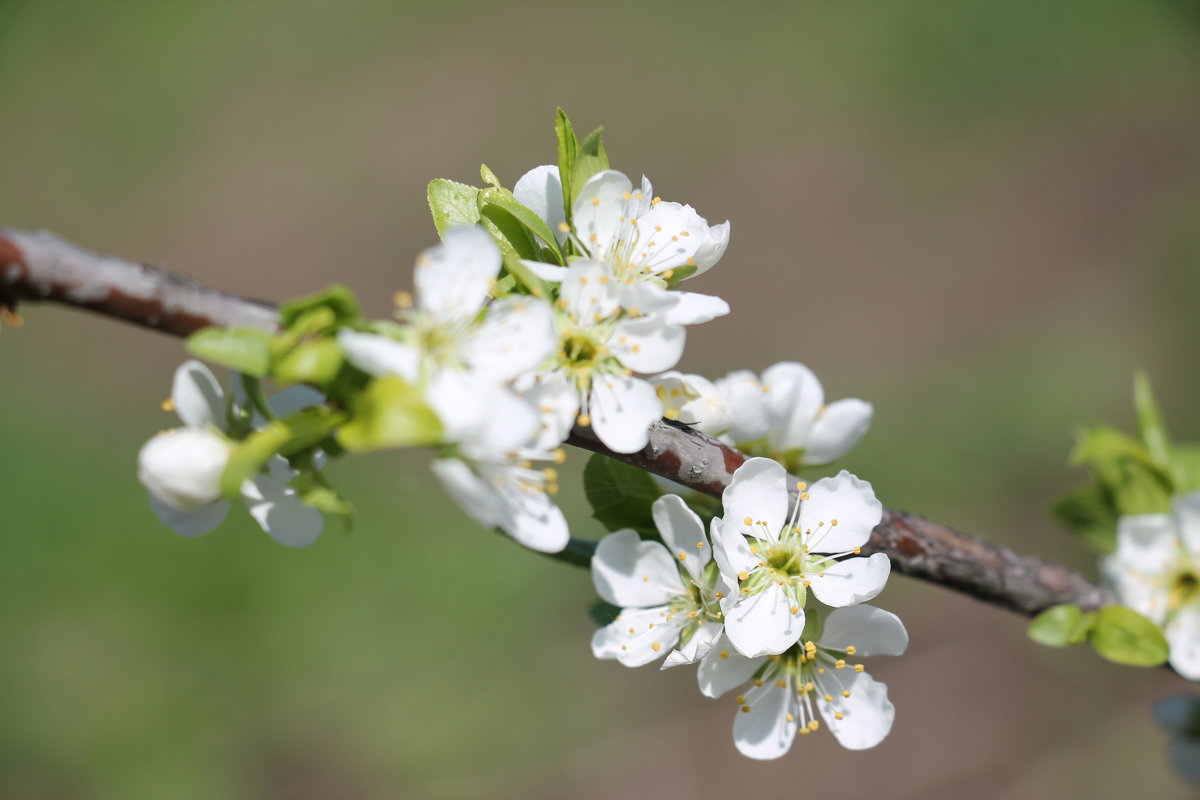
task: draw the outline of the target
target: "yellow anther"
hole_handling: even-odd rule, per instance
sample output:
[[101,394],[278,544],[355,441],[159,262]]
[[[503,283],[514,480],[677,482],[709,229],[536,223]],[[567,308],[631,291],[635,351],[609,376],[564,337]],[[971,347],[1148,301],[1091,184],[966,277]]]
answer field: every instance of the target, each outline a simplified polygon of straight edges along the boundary
[[799,613],[799,607],[795,605],[794,605],[790,607],[790,612],[794,615]]
[[835,719],[840,720],[844,719],[844,716],[842,712],[835,712],[834,717],[835,715]]
[[807,724],[807,729],[814,732],[818,730],[820,726],[818,720],[812,720]]
[[818,668],[818,674],[821,675],[825,674],[825,669],[823,668]]
[[802,492],[800,495],[800,499],[803,501],[807,501],[811,498],[808,492]]
[[795,720],[793,714],[787,712],[786,717],[788,722],[794,722]]
[[807,588],[811,586],[811,580],[804,580],[802,584],[803,588]]
[[696,264],[694,257],[689,257],[687,260],[687,265],[692,266]]
[[681,551],[678,555],[679,560],[682,562],[682,561],[686,561],[687,557],[687,556],[686,552]]
[[743,581],[747,580],[749,576],[747,572],[744,570],[738,573],[738,577],[739,581]]
[[861,664],[858,664],[854,665],[854,671],[860,673],[864,671],[865,667],[865,665]]
[[628,633],[632,635],[636,633],[636,628],[632,627],[628,629]]
[[598,206],[600,205],[600,201],[599,197],[595,197],[592,202],[593,206]]
[[749,705],[742,705],[741,707],[741,711],[745,713],[747,713],[751,710]]
[[175,411],[175,404],[173,398],[168,397],[168,398],[161,402],[161,406],[162,410],[166,412],[171,412]]
[[651,649],[655,652],[661,651],[662,645],[660,642],[655,642],[651,645]]
[[591,422],[590,416],[586,414],[580,414],[577,419],[577,424],[584,427],[590,426]]
[[851,645],[846,647],[846,653],[850,655],[854,655],[857,651],[855,646]]
[[643,578],[643,582],[649,582],[650,579],[649,576],[644,576]]
[[722,593],[719,592],[714,594],[715,599],[722,599],[726,596]]
[[803,686],[805,693],[812,692],[815,687],[814,683],[808,682]]
[[662,202],[661,197],[656,196],[652,200],[650,205],[655,206],[661,202]]
[[606,284],[610,281],[607,275],[601,275],[598,280],[600,284]]
[[840,670],[844,668],[846,664],[845,659],[838,659],[835,663],[835,668]]
[[413,305],[413,298],[412,294],[406,291],[396,291],[392,296],[393,305],[399,308],[407,308]]
[[626,191],[623,195],[623,199],[627,201],[631,199],[632,199],[632,194]]
[[587,285],[588,283],[588,278],[585,276],[581,276],[579,279],[579,283],[582,285]]
[[775,686],[779,688],[787,688],[787,683],[783,680],[775,680]]
[[833,701],[833,698],[831,694],[826,693],[824,696],[824,700],[828,703]]
[[648,623],[648,629],[652,629],[656,626],[655,625],[654,623]]
[[728,659],[730,654],[728,650],[723,650],[719,652],[719,657],[722,659]]
[[807,483],[803,481],[799,481],[796,485],[797,490],[801,492],[805,491],[807,488]]
[[667,409],[663,414],[665,418],[669,419],[674,420],[678,419],[680,412],[676,409]]
[[662,273],[662,277],[667,280],[671,279],[674,274],[673,270],[668,269]]
[[810,653],[816,650],[816,646],[814,642],[810,640],[806,642],[804,646],[806,651],[810,652]]
[[851,691],[849,690],[842,690],[841,694],[843,698],[847,698],[851,697]]
[[566,458],[566,454],[565,450],[561,448],[556,448],[552,453],[552,460],[556,463],[560,464],[565,462]]
[[566,233],[570,232],[570,226],[565,222],[560,222],[557,227],[560,232]]
[[634,195],[635,199],[639,199],[640,200],[644,198],[643,194],[639,192],[635,192]]
[[835,517],[835,519],[831,519],[831,526],[835,527],[838,526],[838,521]]
[[857,547],[853,548],[853,553],[856,555],[861,555],[861,547]]
[[735,697],[735,701],[740,705],[745,703],[746,699],[743,695],[739,695]]
[[697,548],[703,548],[705,545],[705,543],[701,541],[696,543]]

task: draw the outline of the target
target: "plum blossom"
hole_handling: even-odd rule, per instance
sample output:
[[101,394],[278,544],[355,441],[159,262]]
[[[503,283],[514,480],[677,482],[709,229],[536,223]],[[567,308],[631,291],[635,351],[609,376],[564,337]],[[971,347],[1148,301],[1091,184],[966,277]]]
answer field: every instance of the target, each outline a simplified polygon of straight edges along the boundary
[[705,656],[722,631],[722,614],[719,603],[727,589],[712,561],[711,548],[699,517],[675,494],[657,498],[652,507],[654,522],[664,542],[644,541],[630,528],[608,535],[599,543],[591,564],[595,589],[604,600],[622,608],[615,621],[596,631],[592,641],[593,654],[600,659],[615,659],[629,667],[643,666],[669,653],[664,668],[693,662]]
[[1163,627],[1169,647],[1169,663],[1176,672],[1191,680],[1200,680],[1200,492],[1174,498],[1170,513],[1122,516],[1118,522],[1116,552],[1102,561],[1102,569],[1123,604],[1128,606]]
[[822,604],[838,607],[860,603],[875,597],[884,587],[890,572],[890,561],[882,553],[863,558],[856,557],[881,518],[882,509],[869,484],[845,471],[811,485],[797,484],[798,500],[791,512],[787,473],[779,463],[763,458],[751,458],[738,468],[723,495],[724,517],[713,521],[713,553],[724,579],[736,590],[722,601],[726,633],[738,651],[750,657],[784,652],[798,640],[805,625],[805,602],[809,588]]
[[834,609],[821,615],[820,624],[809,627],[817,633],[781,654],[749,658],[739,653],[724,636],[715,643],[701,664],[697,675],[702,693],[715,699],[748,682],[753,683],[735,697],[738,707],[733,726],[734,745],[745,756],[762,760],[779,758],[789,750],[796,735],[813,733],[821,727],[818,715],[842,746],[855,751],[874,747],[889,735],[896,711],[888,698],[886,685],[872,678],[861,663],[849,663],[853,658],[902,654],[908,645],[908,634],[896,615],[866,604]]
[[[157,434],[139,452],[139,478],[149,491],[151,506],[161,521],[183,536],[195,537],[214,530],[226,517],[231,507],[221,494],[220,479],[234,446],[226,436],[225,393],[207,366],[193,359],[180,366],[175,373],[171,398],[165,405],[174,409],[184,426]],[[276,456],[268,462],[267,471],[243,482],[240,493],[253,519],[275,540],[290,547],[303,547],[313,543],[323,529],[323,514],[305,504],[290,483],[297,475],[283,458]],[[274,414],[285,415],[323,401],[319,393],[305,387],[292,387],[268,401]]]

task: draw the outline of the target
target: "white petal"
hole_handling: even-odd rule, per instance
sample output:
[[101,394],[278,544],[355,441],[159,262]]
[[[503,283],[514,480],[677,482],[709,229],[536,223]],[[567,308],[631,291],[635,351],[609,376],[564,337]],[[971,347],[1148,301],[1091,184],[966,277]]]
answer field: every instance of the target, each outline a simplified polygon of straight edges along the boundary
[[1114,556],[1118,562],[1137,571],[1151,574],[1161,572],[1173,565],[1180,555],[1180,545],[1174,520],[1168,514],[1146,514],[1119,517],[1117,528],[1117,547]]
[[672,291],[677,301],[665,314],[666,321],[671,324],[680,325],[700,324],[728,314],[730,310],[728,303],[722,299],[718,297],[689,292]]
[[636,280],[632,282],[624,282],[619,285],[618,297],[621,307],[633,313],[646,315],[663,314],[678,304],[678,293],[655,283],[643,280]]
[[604,170],[593,175],[579,191],[573,207],[573,226],[578,237],[595,259],[603,259],[611,253],[623,229],[631,227],[628,222],[622,222],[622,217],[628,219],[637,212],[625,198],[632,193],[632,184],[626,176],[614,170]]
[[666,495],[656,499],[652,505],[652,515],[657,529],[661,535],[670,554],[681,561],[693,578],[699,581],[704,569],[711,559],[711,548],[706,539],[703,524],[700,519],[687,505],[682,498],[676,495]]
[[803,531],[814,531],[811,540],[806,540],[811,550],[817,553],[835,553],[851,550],[866,543],[882,516],[882,505],[875,496],[870,484],[843,470],[836,476],[819,480],[808,489],[809,499],[802,501],[797,525]]
[[[797,642],[804,627],[805,619],[804,609],[795,606],[782,587],[772,582],[764,589],[753,595],[727,598],[722,605],[725,617],[725,633],[740,652],[749,657],[782,653]],[[797,608],[797,613],[792,613],[792,608]]]
[[649,427],[662,417],[662,406],[652,386],[643,380],[627,376],[597,376],[593,381],[589,399],[589,410],[593,429],[597,436],[609,449],[619,453],[637,452],[649,443]]
[[683,353],[686,335],[684,327],[670,325],[661,317],[653,316],[623,321],[617,325],[609,344],[612,353],[628,368],[641,373],[655,373],[664,371],[674,366]]
[[513,188],[514,200],[530,209],[546,222],[561,244],[566,235],[559,226],[565,222],[565,215],[562,185],[558,165],[543,165],[530,170],[517,181]]
[[211,371],[199,361],[190,360],[179,366],[174,375],[171,398],[177,414],[186,427],[203,428],[211,425],[223,430],[225,426],[225,403],[223,390]]
[[716,381],[715,386],[722,396],[725,404],[731,415],[728,427],[728,435],[731,440],[738,443],[754,441],[767,435],[773,425],[773,419],[764,388],[753,373],[744,370],[732,373]]
[[273,414],[277,417],[283,418],[308,408],[319,406],[325,402],[325,396],[317,390],[307,386],[298,385],[287,388],[269,398],[267,404]]
[[534,448],[545,451],[552,450],[566,440],[579,413],[579,397],[573,386],[558,373],[552,373],[523,392],[522,396],[534,407],[539,416],[539,431],[533,444]]
[[760,560],[750,551],[748,541],[739,531],[741,526],[737,524],[726,525],[721,518],[712,518],[710,525],[710,540],[713,546],[713,554],[722,576],[730,586],[736,588],[739,573],[753,569]]
[[735,745],[742,754],[752,759],[765,760],[779,758],[788,752],[795,736],[798,724],[794,712],[795,700],[790,681],[783,687],[779,687],[772,681],[765,681],[763,686],[748,689],[745,696],[745,704],[739,708],[734,721],[733,734]]
[[680,630],[685,622],[678,613],[668,622],[668,616],[672,616],[667,606],[648,608],[624,608],[615,622],[597,630],[592,639],[593,654],[599,659],[616,659],[626,666],[635,667],[647,664],[662,657],[670,651],[678,641]]
[[515,474],[525,470],[515,467],[502,467],[498,470],[508,473],[505,477],[492,479],[494,484],[501,481],[507,482],[508,490],[501,493],[506,512],[499,525],[508,535],[520,544],[537,552],[556,553],[564,549],[569,541],[569,528],[562,511],[541,488],[528,483],[521,484]]
[[1172,509],[1178,525],[1178,532],[1184,545],[1193,558],[1200,559],[1200,492],[1195,492],[1175,499],[1172,505]]
[[1131,608],[1157,624],[1161,625],[1165,622],[1169,607],[1171,577],[1169,573],[1144,573],[1122,563],[1114,557],[1108,557],[1101,560],[1100,565],[1101,570],[1122,604]]
[[233,447],[223,438],[209,431],[196,428],[181,428],[157,434],[141,448],[138,459],[139,479],[152,495],[165,505],[180,511],[192,511],[219,500],[221,496],[221,477]]
[[1169,662],[1173,669],[1186,679],[1200,682],[1200,604],[1194,601],[1181,607],[1166,628],[1165,633],[1169,646]]
[[712,435],[720,434],[727,428],[730,412],[716,388],[710,381],[702,376],[670,371],[647,379],[655,388],[663,404],[665,416],[693,426],[697,430]]
[[351,364],[370,375],[377,376],[393,375],[401,377],[410,383],[415,383],[419,376],[420,352],[415,348],[382,335],[348,330],[341,330],[338,335],[338,341]]
[[849,645],[856,649],[855,657],[867,657],[879,655],[898,656],[904,652],[908,644],[908,634],[902,622],[894,613],[866,604],[835,608],[825,619],[818,644],[822,648],[844,651]]
[[[886,685],[875,680],[865,672],[855,672],[847,668],[843,670],[828,670],[821,688],[835,698],[832,703],[826,701],[819,692],[816,698],[817,706],[826,724],[842,746],[851,750],[862,750],[872,748],[881,742],[891,730],[895,715],[895,708],[888,698]],[[844,691],[850,691],[850,698],[841,696]],[[844,717],[839,720],[834,712],[840,712]]]
[[483,306],[501,267],[500,251],[491,236],[481,226],[456,226],[445,232],[442,245],[426,250],[418,259],[415,271],[415,285],[417,290],[419,307],[437,318],[450,322],[461,322],[471,319]]
[[291,486],[268,475],[261,474],[244,482],[241,488],[243,499],[251,515],[271,538],[283,545],[296,548],[307,547],[315,541],[323,530],[324,520],[321,512],[303,503],[299,495]]
[[865,558],[850,558],[828,567],[819,575],[810,575],[811,590],[819,601],[831,607],[840,607],[867,601],[876,596],[885,586],[890,573],[890,561],[886,555],[877,553]]
[[870,404],[858,399],[843,399],[826,406],[818,415],[812,426],[804,455],[804,464],[809,465],[826,464],[837,460],[847,453],[868,430],[872,419],[873,408]]
[[780,362],[770,367],[763,373],[762,382],[767,389],[767,400],[772,418],[772,429],[770,433],[770,444],[774,449],[782,451],[807,447],[814,421],[824,402],[823,388],[815,375],[804,365],[794,362]]
[[480,377],[499,382],[507,382],[521,374],[538,366],[552,353],[558,343],[558,337],[554,330],[551,310],[547,303],[531,298],[511,297],[497,301],[490,306],[483,321],[462,345],[461,353],[469,369]]
[[521,259],[521,263],[533,273],[537,277],[544,281],[552,283],[560,283],[568,273],[568,268],[563,266],[554,265],[526,259]]
[[730,484],[723,492],[722,501],[724,512],[723,535],[729,535],[731,526],[742,534],[761,539],[775,541],[787,520],[789,501],[787,471],[775,461],[764,458],[750,458],[735,471]]
[[189,538],[199,536],[209,532],[219,526],[227,515],[230,507],[227,501],[221,500],[204,505],[188,511],[179,510],[165,504],[151,494],[149,498],[152,509],[161,521],[180,535]]
[[492,412],[483,417],[479,424],[469,431],[461,431],[456,439],[463,454],[482,461],[508,462],[513,454],[528,446],[539,431],[540,419],[536,411],[530,403],[504,388],[486,387],[478,391]]
[[605,319],[616,313],[620,306],[617,286],[610,269],[606,266],[597,262],[581,260],[571,264],[561,283],[560,299],[565,302],[567,311],[576,322],[585,326],[595,325],[596,321]]
[[673,558],[660,542],[642,541],[633,530],[622,530],[608,535],[600,540],[591,563],[593,582],[600,597],[614,605],[625,607],[654,606],[663,604],[685,591]]
[[662,669],[693,663],[705,657],[709,652],[715,642],[723,633],[723,627],[721,623],[704,622],[697,626],[688,642],[670,653],[662,665]]
[[647,212],[639,216],[630,237],[628,261],[632,265],[640,268],[643,272],[658,274],[669,269],[687,266],[705,242],[708,227],[691,206],[670,202],[660,202]]
[[706,697],[717,698],[729,691],[749,681],[756,671],[767,661],[767,657],[748,658],[737,651],[726,636],[721,636],[714,643],[707,654],[702,658],[697,674],[700,690]]
[[505,506],[499,494],[491,484],[475,474],[465,462],[459,459],[442,459],[432,462],[431,468],[442,484],[448,495],[474,520],[485,527],[499,526],[506,516]]
[[702,245],[695,255],[697,270],[693,275],[694,277],[703,273],[717,264],[726,251],[729,242],[730,230],[730,222],[726,221],[717,225],[708,227]]

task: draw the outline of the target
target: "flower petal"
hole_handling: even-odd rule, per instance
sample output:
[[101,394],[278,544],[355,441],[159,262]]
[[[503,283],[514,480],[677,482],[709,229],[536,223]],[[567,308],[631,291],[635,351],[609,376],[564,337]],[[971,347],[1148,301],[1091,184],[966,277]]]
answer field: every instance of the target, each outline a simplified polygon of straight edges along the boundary
[[690,509],[681,497],[674,495],[666,495],[656,499],[652,505],[652,515],[656,526],[670,554],[681,561],[693,578],[699,581],[705,567],[711,559],[711,548],[706,539],[703,523],[695,512]]
[[[864,750],[876,746],[890,733],[895,717],[895,708],[888,698],[886,685],[875,680],[866,672],[855,672],[848,669],[841,670],[828,670],[821,688],[836,699],[829,703],[818,693],[816,700],[818,709],[830,730],[842,746],[851,750]],[[849,698],[841,695],[846,691],[850,692]],[[837,713],[842,713],[842,719],[837,719]]]
[[787,520],[789,501],[786,470],[777,462],[764,458],[750,458],[735,471],[730,483],[723,492],[722,501],[724,510],[723,535],[729,535],[731,527],[740,533],[760,539],[775,541]]
[[752,595],[727,598],[722,604],[725,620],[725,632],[736,648],[743,654],[749,657],[782,653],[798,641],[805,624],[805,610],[795,606],[782,587],[773,582],[764,589]]
[[610,449],[619,453],[633,453],[643,448],[649,443],[649,427],[662,417],[662,406],[652,386],[644,380],[628,376],[610,375],[594,378],[589,399],[589,410],[593,429],[598,438]]
[[521,259],[521,263],[533,273],[537,277],[544,281],[552,283],[560,283],[568,273],[568,267],[549,264],[542,262],[526,259]]
[[882,591],[890,574],[890,562],[887,556],[880,552],[865,558],[849,558],[826,568],[823,573],[810,575],[811,590],[819,601],[831,607],[842,607],[870,600]]
[[634,530],[623,530],[608,535],[600,540],[591,563],[593,582],[600,597],[612,604],[623,607],[660,606],[684,592],[684,587],[674,560],[661,543],[652,541],[642,541]]
[[1172,505],[1172,509],[1178,526],[1178,532],[1183,544],[1194,559],[1200,560],[1200,492],[1194,492],[1175,499]]
[[559,373],[550,373],[524,391],[522,395],[535,409],[539,416],[539,431],[533,444],[535,448],[545,451],[552,450],[566,440],[579,413],[579,397],[573,386]]
[[465,461],[458,459],[439,459],[431,463],[431,469],[438,478],[447,494],[474,520],[485,527],[499,526],[505,518],[506,510],[501,497],[491,484],[474,473]]
[[798,724],[794,713],[795,699],[789,680],[782,688],[771,681],[767,681],[762,685],[748,689],[745,696],[745,703],[739,708],[734,721],[733,732],[734,742],[739,752],[750,758],[764,760],[779,758],[789,751],[795,736]]
[[703,243],[695,255],[697,270],[692,277],[698,276],[715,266],[723,256],[728,246],[731,226],[729,220],[717,225],[707,227]]
[[203,428],[212,425],[221,430],[225,429],[225,409],[224,392],[212,372],[202,363],[196,360],[189,360],[181,365],[174,374],[171,398],[177,414],[186,427]]
[[628,368],[641,373],[655,373],[664,371],[674,366],[682,355],[685,343],[686,333],[683,327],[667,324],[662,317],[652,316],[622,321],[615,328],[609,346],[613,354]]
[[283,545],[296,548],[307,547],[315,541],[323,530],[324,520],[321,512],[303,503],[297,491],[287,484],[269,475],[261,474],[242,483],[241,492],[245,503],[251,515],[271,538]]
[[138,453],[138,478],[151,494],[164,504],[181,511],[192,511],[221,499],[221,478],[233,446],[223,438],[209,430],[197,428],[180,428],[161,433],[150,439]]
[[753,373],[742,369],[716,381],[715,385],[731,414],[728,427],[728,436],[734,442],[740,443],[754,441],[767,435],[771,430],[773,418],[764,387]]
[[737,651],[726,636],[720,636],[713,644],[706,655],[702,658],[697,675],[700,690],[706,697],[717,698],[729,691],[749,681],[756,671],[767,661],[767,657],[748,658]]
[[700,324],[728,314],[730,310],[728,303],[719,297],[689,292],[673,291],[677,302],[666,311],[665,318],[668,323],[676,325],[687,325]]
[[750,551],[748,541],[740,532],[741,524],[726,524],[722,518],[713,518],[710,523],[710,538],[713,548],[713,556],[717,563],[721,574],[729,586],[737,588],[739,572],[752,570],[760,560]]
[[427,250],[418,258],[415,277],[419,308],[446,322],[463,322],[473,318],[484,305],[501,267],[501,254],[490,234],[479,225],[450,227],[443,237],[443,244]]
[[810,498],[801,502],[798,525],[802,531],[813,531],[811,540],[805,539],[811,551],[818,553],[834,553],[848,551],[865,544],[882,516],[882,505],[876,497],[870,484],[843,470],[838,475],[820,480],[807,489]]
[[770,367],[763,373],[762,382],[767,391],[767,401],[773,422],[770,437],[771,448],[781,451],[807,447],[814,421],[824,401],[823,388],[813,372],[802,364],[794,362],[780,362]]
[[324,403],[327,398],[319,391],[308,386],[296,385],[285,389],[267,399],[267,404],[273,414],[278,417],[286,417],[305,409],[315,407]]
[[677,614],[673,615],[667,605],[648,608],[624,608],[614,622],[597,630],[593,636],[592,647],[594,656],[601,659],[616,659],[625,666],[634,667],[645,665],[662,657],[672,649],[679,640],[680,630],[686,621]]
[[503,472],[502,476],[492,478],[493,485],[507,483],[508,490],[501,493],[506,512],[499,524],[506,534],[525,547],[539,552],[550,553],[561,552],[567,545],[570,539],[568,524],[561,510],[541,487],[528,482],[522,483],[518,473],[529,471],[520,467],[504,466],[483,469],[486,474],[492,471]]
[[589,250],[593,258],[604,259],[613,251],[623,228],[631,227],[626,220],[635,217],[637,208],[627,197],[631,197],[632,185],[628,177],[614,170],[604,170],[592,176],[579,191],[573,207],[572,222],[578,238]]
[[1187,680],[1200,681],[1200,603],[1194,601],[1181,607],[1167,626],[1165,632],[1169,647],[1169,662],[1172,668]]
[[710,435],[718,435],[727,429],[730,412],[716,388],[706,377],[669,371],[648,379],[655,388],[665,409],[664,415],[671,419],[675,419]]
[[638,217],[630,236],[628,255],[628,262],[645,273],[657,274],[673,268],[688,266],[696,262],[694,257],[704,243],[708,232],[708,227],[691,206],[672,202],[660,202]]
[[868,430],[873,416],[873,405],[857,399],[843,399],[830,404],[820,411],[812,426],[804,454],[804,464],[809,465],[827,464],[840,458],[854,446]]
[[1180,544],[1177,534],[1175,521],[1167,514],[1124,515],[1117,520],[1117,545],[1114,557],[1116,561],[1139,572],[1153,574],[1165,571],[1178,559]]
[[579,324],[590,326],[615,314],[619,308],[619,291],[611,271],[607,266],[594,261],[580,260],[571,265],[562,280],[560,296],[569,315]]
[[419,377],[420,353],[418,349],[382,335],[348,330],[341,330],[338,335],[338,341],[351,364],[366,373],[375,376],[396,375],[411,383],[415,383]]
[[511,297],[497,301],[490,306],[484,320],[462,345],[461,354],[469,369],[480,377],[499,382],[507,382],[521,374],[538,366],[551,354],[558,343],[558,338],[554,330],[551,310],[547,303],[534,299],[518,297]]
[[908,644],[908,634],[902,622],[894,613],[866,604],[835,608],[825,619],[818,644],[822,648],[843,651],[853,645],[856,657],[867,657],[879,655],[898,656],[904,652]]
[[723,624],[700,621],[688,642],[670,653],[662,665],[662,669],[693,663],[705,657],[711,649],[713,644],[723,634]]
[[181,536],[192,538],[208,533],[220,525],[228,514],[230,507],[228,501],[220,500],[186,511],[176,509],[162,502],[151,494],[149,498],[152,509],[161,521]]
[[565,209],[562,185],[558,165],[544,165],[536,167],[522,176],[513,187],[513,195],[515,200],[536,213],[554,232],[560,244],[565,240],[566,234],[559,228],[565,221]]

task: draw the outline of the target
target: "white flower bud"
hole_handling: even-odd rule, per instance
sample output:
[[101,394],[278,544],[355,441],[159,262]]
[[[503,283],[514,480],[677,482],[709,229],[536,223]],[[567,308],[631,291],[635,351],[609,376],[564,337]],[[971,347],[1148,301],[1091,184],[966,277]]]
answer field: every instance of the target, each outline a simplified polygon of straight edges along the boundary
[[233,448],[226,440],[209,431],[185,428],[165,432],[157,435],[144,445],[139,454],[139,479],[157,500],[177,510],[190,511],[221,498],[220,479]]

